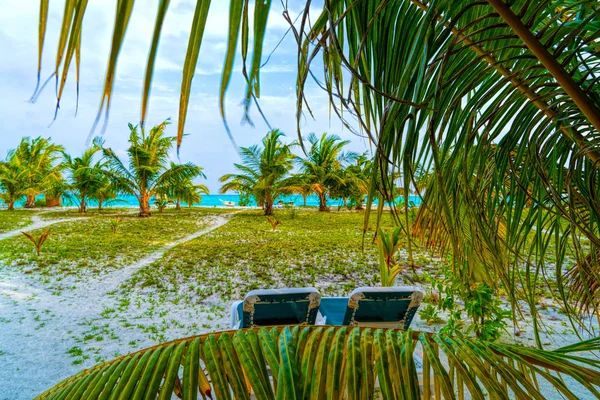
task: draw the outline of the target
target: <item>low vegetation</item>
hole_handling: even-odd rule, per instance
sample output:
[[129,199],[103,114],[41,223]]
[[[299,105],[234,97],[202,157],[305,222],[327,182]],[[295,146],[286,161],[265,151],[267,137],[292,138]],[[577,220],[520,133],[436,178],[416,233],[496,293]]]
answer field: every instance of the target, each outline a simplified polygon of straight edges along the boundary
[[28,211],[18,210],[8,211],[4,210],[0,212],[0,234],[10,231],[18,229],[26,226],[30,224],[32,216],[35,214]]
[[[111,221],[116,217],[92,212],[89,216],[53,225],[52,234],[45,243],[43,251],[38,258],[31,250],[31,243],[24,237],[16,237],[9,240],[0,241],[0,263],[11,268],[17,268],[45,276],[51,276],[55,279],[61,279],[68,275],[87,276],[91,273],[106,272],[132,263],[141,257],[163,246],[168,243],[205,227],[204,217],[207,213],[197,209],[176,211],[171,209],[150,219],[139,219],[133,211],[119,213],[120,222],[117,233],[113,233]],[[52,216],[63,218],[79,214],[77,210],[69,212],[55,212]],[[43,229],[31,232],[36,237],[43,233]]]
[[[346,295],[357,286],[374,285],[378,283],[377,248],[371,242],[373,231],[368,231],[365,240],[365,253],[362,252],[363,237],[361,229],[363,214],[354,212],[334,213],[317,213],[313,211],[298,211],[292,219],[288,212],[279,212],[276,217],[282,222],[274,232],[260,211],[246,211],[236,214],[228,224],[214,233],[183,244],[170,251],[159,261],[139,271],[126,286],[133,290],[140,287],[153,287],[163,292],[181,295],[180,287],[186,287],[188,296],[200,299],[215,295],[227,300],[241,298],[247,291],[260,288],[316,286],[325,295]],[[391,225],[391,220],[385,219],[382,224]]]

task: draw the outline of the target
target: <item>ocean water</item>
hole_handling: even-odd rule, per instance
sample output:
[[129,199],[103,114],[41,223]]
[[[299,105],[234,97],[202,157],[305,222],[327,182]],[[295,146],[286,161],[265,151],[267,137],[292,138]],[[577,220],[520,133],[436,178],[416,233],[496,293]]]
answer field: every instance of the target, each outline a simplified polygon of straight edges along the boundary
[[[224,202],[234,202],[237,207],[240,197],[236,194],[212,194],[210,195],[201,195],[202,201],[194,206],[213,207],[221,207],[225,205]],[[138,202],[135,196],[131,195],[121,195],[118,199],[103,203],[103,207],[138,207]],[[298,195],[283,196],[278,199],[285,203],[293,202],[295,206],[300,206],[304,205],[302,196]],[[318,207],[319,203],[318,196],[312,195],[307,197],[306,205],[311,206]],[[334,207],[343,206],[343,200],[339,199],[328,199],[327,206]],[[409,196],[409,201],[418,207],[421,203],[420,196]],[[63,199],[63,205],[68,206],[77,206],[78,204],[67,199]],[[249,206],[258,206],[252,197]],[[88,206],[92,207],[96,205],[95,201],[90,201]],[[17,207],[23,207],[23,201],[16,203]],[[188,205],[182,202],[183,207]],[[153,200],[151,200],[151,205],[153,204]],[[398,201],[402,200],[401,196]]]
[[[221,207],[225,205],[224,202],[234,202],[238,207],[239,197],[237,194],[212,194],[210,195],[202,195],[201,198],[202,198],[201,202],[197,204],[193,204],[194,206],[213,207]],[[125,207],[137,207],[138,205],[137,199],[133,196],[129,195],[124,195],[110,204],[110,206]],[[280,201],[284,203],[288,203],[293,202],[295,206],[300,206],[304,205],[302,196],[298,195],[291,196],[281,196],[276,203]],[[307,197],[306,205],[317,207],[319,206],[319,201],[318,196],[312,195]],[[339,199],[328,199],[327,204],[331,207],[343,206],[343,200]],[[417,207],[421,203],[421,199],[417,196],[410,196],[408,201],[412,201]],[[257,204],[252,197],[249,206],[257,206]],[[182,206],[186,206],[188,205],[182,202]]]

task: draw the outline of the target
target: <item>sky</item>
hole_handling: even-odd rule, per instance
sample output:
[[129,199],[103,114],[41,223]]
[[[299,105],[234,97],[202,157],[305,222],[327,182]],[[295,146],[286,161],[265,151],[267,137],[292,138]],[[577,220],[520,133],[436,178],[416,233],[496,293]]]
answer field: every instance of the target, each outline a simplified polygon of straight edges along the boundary
[[[28,102],[36,83],[39,9],[39,0],[0,0],[0,118],[2,125],[0,136],[0,158],[16,146],[22,137],[51,137],[53,141],[64,146],[67,152],[75,156],[82,153],[99,107],[111,40],[116,4],[116,0],[89,0],[83,24],[79,109],[76,117],[75,63],[73,62],[57,118],[53,123],[56,100],[54,84],[48,85],[35,104]],[[219,190],[219,176],[233,171],[233,163],[240,160],[228,138],[219,114],[218,95],[228,32],[228,0],[213,0],[193,82],[183,144],[179,156],[181,162],[190,161],[204,168],[207,178],[204,182],[214,194]],[[143,80],[157,9],[158,0],[136,0],[119,59],[108,126],[104,136],[105,144],[124,157],[128,136],[128,122],[135,124],[139,121]],[[272,127],[282,130],[290,141],[297,139],[295,83],[297,57],[296,44],[291,33],[277,46],[289,27],[282,15],[283,7],[280,1],[274,0],[269,17],[262,62],[273,52],[269,61],[261,70],[261,106]],[[164,25],[156,62],[147,125],[154,125],[170,117],[172,123],[166,134],[175,135],[176,131],[182,70],[194,9],[195,0],[172,0]],[[243,110],[241,105],[246,87],[241,74],[241,58],[238,53],[233,77],[227,95],[226,109],[229,125],[238,146],[249,146],[259,142],[269,129],[255,109],[250,112],[254,127],[241,123]],[[363,152],[369,149],[368,141],[343,128],[335,115],[331,116],[326,93],[313,84],[308,86],[306,93],[314,114],[314,119],[307,114],[302,117],[302,134],[330,132],[351,141],[348,150]],[[51,0],[41,74],[43,81],[53,72],[64,0]],[[302,0],[288,1],[290,17],[294,20],[301,9]],[[313,0],[312,19],[316,18],[322,3]],[[322,69],[316,69],[317,76],[322,76]]]

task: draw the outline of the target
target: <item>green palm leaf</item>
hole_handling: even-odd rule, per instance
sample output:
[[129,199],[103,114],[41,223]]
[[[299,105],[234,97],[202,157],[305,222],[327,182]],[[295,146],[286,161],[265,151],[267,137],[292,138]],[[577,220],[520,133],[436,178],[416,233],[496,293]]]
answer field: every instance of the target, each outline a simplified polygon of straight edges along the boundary
[[[600,343],[598,339],[552,351],[548,351],[510,345],[494,344],[470,338],[453,338],[449,336],[382,329],[354,328],[347,333],[346,327],[294,327],[276,327],[269,330],[262,328],[257,336],[253,329],[207,334],[163,344],[95,366],[63,381],[36,398],[47,399],[75,396],[79,398],[115,397],[124,398],[144,396],[154,399],[159,392],[161,399],[171,398],[179,380],[183,382],[183,398],[197,398],[199,391],[199,375],[204,376],[200,366],[206,365],[212,388],[201,394],[215,393],[216,398],[249,398],[252,394],[258,398],[272,398],[276,392],[278,398],[371,398],[377,391],[385,398],[421,399],[421,392],[434,398],[484,398],[488,396],[502,398],[527,397],[541,399],[556,390],[571,398],[576,398],[574,390],[577,381],[580,392],[598,396],[600,387],[600,364],[597,359],[579,356],[579,351],[600,351]],[[424,368],[418,373],[413,360],[413,354],[421,354]],[[304,350],[296,358],[296,349],[303,346]],[[269,367],[277,380],[266,374]],[[367,371],[375,371],[372,379],[368,377]],[[538,385],[544,380],[548,386]],[[416,338],[419,345],[413,345]]]

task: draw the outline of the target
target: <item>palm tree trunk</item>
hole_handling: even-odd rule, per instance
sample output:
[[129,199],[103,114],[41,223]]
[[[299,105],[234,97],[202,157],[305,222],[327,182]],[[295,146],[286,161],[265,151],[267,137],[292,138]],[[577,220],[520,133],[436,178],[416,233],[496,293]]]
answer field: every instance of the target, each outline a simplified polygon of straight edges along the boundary
[[25,208],[34,208],[35,206],[35,196],[31,195],[27,195],[26,198]]
[[324,192],[322,192],[318,194],[319,200],[319,211],[329,211],[329,209],[327,206],[327,201],[326,196]]
[[268,216],[273,215],[273,205],[274,201],[272,200],[268,200],[264,202],[264,215]]
[[103,208],[103,201],[102,199],[98,199],[98,210],[102,210]]
[[306,207],[307,203],[307,195],[305,194],[302,195],[303,199],[303,206]]
[[181,209],[180,200],[181,199],[177,199],[176,202],[176,210],[180,210]]
[[150,195],[147,193],[142,193],[139,200],[140,206],[139,218],[140,217],[150,217],[151,215],[149,203],[149,199]]
[[85,213],[86,211],[86,205],[85,196],[82,196],[80,204],[79,211],[81,213]]
[[14,210],[14,203],[15,203],[14,199],[10,198],[8,201],[8,210],[10,211]]

